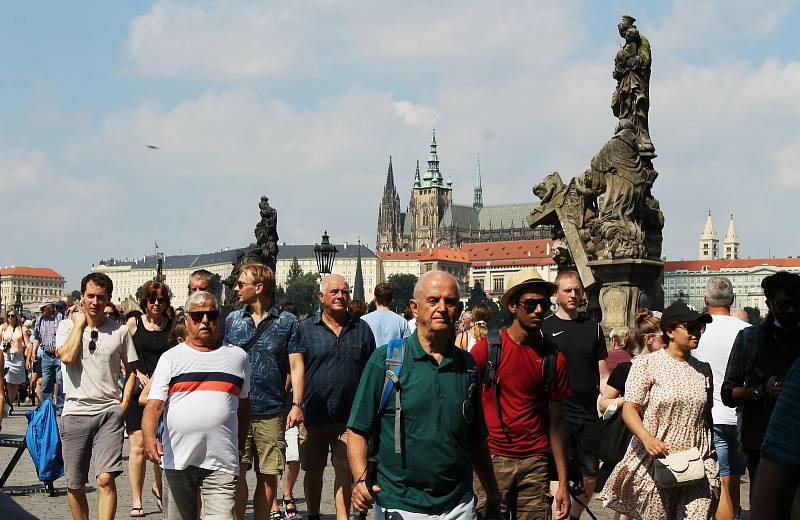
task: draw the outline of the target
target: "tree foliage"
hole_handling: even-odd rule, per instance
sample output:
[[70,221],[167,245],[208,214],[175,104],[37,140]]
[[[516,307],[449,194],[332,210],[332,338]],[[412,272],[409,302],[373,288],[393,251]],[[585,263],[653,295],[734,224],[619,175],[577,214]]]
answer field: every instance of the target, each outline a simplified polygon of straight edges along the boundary
[[288,271],[286,285],[287,287],[293,283],[297,280],[304,274],[296,256],[293,258]]
[[391,274],[386,282],[392,287],[393,293],[393,297],[392,308],[395,312],[402,313],[409,300],[413,298],[413,291],[418,279],[416,275],[404,273],[405,274]]
[[290,283],[287,284],[284,301],[293,305],[297,310],[298,317],[303,317],[316,311],[318,304],[318,293],[319,275],[316,273],[301,274]]

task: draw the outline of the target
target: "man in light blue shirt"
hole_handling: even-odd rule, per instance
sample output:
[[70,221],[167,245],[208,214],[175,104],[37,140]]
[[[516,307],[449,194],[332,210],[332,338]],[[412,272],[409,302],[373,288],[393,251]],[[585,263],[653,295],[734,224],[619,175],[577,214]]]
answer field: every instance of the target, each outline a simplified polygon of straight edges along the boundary
[[391,286],[387,283],[379,283],[374,290],[374,301],[376,305],[376,310],[365,315],[361,319],[367,323],[372,331],[375,338],[376,346],[382,346],[387,344],[392,339],[400,339],[410,336],[412,332],[408,322],[401,316],[391,311],[389,307],[393,298],[393,291]]

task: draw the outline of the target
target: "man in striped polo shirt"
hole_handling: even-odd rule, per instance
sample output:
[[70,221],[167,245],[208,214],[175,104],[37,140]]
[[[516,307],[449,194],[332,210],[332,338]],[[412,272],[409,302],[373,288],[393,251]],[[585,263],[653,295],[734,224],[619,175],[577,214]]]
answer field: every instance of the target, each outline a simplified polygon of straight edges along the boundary
[[[149,459],[163,466],[170,491],[167,506],[167,520],[197,519],[197,492],[201,492],[205,519],[229,519],[233,517],[236,483],[239,476],[239,449],[244,447],[250,419],[250,367],[246,353],[238,347],[222,344],[218,335],[219,309],[216,297],[209,292],[200,291],[190,294],[185,306],[187,341],[163,353],[154,372],[142,423],[145,450]],[[156,426],[163,411],[164,429],[162,443],[156,438]]]

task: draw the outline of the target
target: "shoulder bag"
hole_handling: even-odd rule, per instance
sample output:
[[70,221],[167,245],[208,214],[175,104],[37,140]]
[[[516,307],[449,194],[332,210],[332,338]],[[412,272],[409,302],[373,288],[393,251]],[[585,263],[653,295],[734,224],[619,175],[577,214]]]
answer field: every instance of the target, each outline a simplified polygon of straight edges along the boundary
[[702,458],[700,452],[697,447],[693,447],[688,450],[672,453],[663,458],[656,458],[654,478],[657,485],[662,488],[671,488],[687,486],[695,483],[705,478],[705,470]]

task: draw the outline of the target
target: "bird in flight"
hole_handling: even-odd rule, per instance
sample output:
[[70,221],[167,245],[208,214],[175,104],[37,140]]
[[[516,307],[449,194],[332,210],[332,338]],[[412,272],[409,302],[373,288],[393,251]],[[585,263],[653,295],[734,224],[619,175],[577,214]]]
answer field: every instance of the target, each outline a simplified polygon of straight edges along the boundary
[[154,145],[146,145],[146,147],[150,149],[157,150],[159,149],[159,147]]

